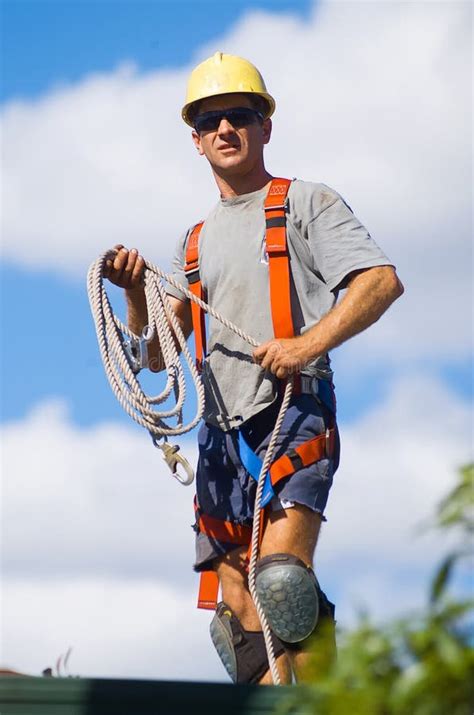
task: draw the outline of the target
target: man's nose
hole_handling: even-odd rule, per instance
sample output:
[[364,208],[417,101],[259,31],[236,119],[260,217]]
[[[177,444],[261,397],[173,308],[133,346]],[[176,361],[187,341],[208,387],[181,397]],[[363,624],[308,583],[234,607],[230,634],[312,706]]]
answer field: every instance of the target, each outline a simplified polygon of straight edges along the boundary
[[223,117],[220,122],[218,129],[218,133],[221,134],[226,134],[235,132],[235,128],[233,126],[228,120],[226,117]]

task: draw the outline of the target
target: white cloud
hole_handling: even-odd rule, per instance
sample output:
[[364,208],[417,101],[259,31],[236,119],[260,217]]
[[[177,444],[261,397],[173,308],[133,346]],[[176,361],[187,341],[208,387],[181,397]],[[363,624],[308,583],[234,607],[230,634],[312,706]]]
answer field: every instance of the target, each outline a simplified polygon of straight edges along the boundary
[[[366,337],[354,343],[354,360],[369,362],[393,356],[396,342],[405,359],[433,357],[440,359],[465,357],[471,347],[468,330],[470,297],[469,258],[471,175],[470,5],[466,3],[357,3],[321,2],[308,20],[262,12],[250,12],[220,39],[199,49],[196,62],[220,48],[250,57],[260,68],[278,101],[273,140],[268,149],[268,165],[275,173],[326,182],[340,190],[399,268],[408,291],[401,302]],[[88,263],[116,241],[138,246],[148,258],[167,266],[177,237],[187,225],[205,215],[215,200],[215,189],[204,162],[195,155],[187,129],[178,118],[189,67],[140,74],[132,65],[125,65],[112,74],[90,75],[74,86],[60,88],[37,101],[10,101],[3,109],[4,256],[23,265],[82,275]]]
[[[73,645],[70,669],[80,675],[202,679],[223,679],[222,667],[208,643],[208,617],[196,609],[198,578],[191,570],[194,553],[193,510],[193,490],[178,484],[147,437],[139,430],[108,424],[85,430],[72,425],[63,403],[49,402],[36,407],[24,421],[9,424],[2,429],[2,532],[3,536],[2,581],[2,658],[4,663],[36,674]],[[182,451],[194,463],[196,451],[193,441],[182,439]],[[201,652],[207,656],[195,658]]]
[[[3,482],[2,655],[3,663],[37,673],[73,645],[72,671],[79,674],[165,678],[218,679],[224,676],[207,636],[208,616],[195,610],[197,579],[190,569],[193,553],[192,492],[171,479],[159,456],[138,428],[126,428],[111,424],[85,429],[74,427],[62,405],[51,403],[38,406],[23,421],[8,424],[2,428]],[[340,625],[351,622],[354,605],[365,604],[380,617],[421,603],[425,593],[426,577],[448,546],[445,537],[432,533],[416,539],[420,524],[431,516],[436,501],[452,486],[455,469],[469,458],[471,414],[465,404],[438,383],[419,376],[391,384],[385,401],[352,426],[343,428],[343,460],[330,496],[327,518],[315,562],[323,586],[337,603]],[[192,440],[182,439],[183,451],[192,458],[196,453]]]
[[422,536],[421,532],[432,516],[435,505],[452,486],[456,469],[472,457],[472,412],[468,406],[449,392],[440,382],[418,375],[391,384],[386,398],[355,423],[342,429],[343,442],[340,472],[336,474],[328,511],[329,523],[326,527],[329,551],[328,558],[359,558],[368,554],[375,561],[401,562],[406,567],[423,564],[428,565],[440,555],[432,546],[441,544],[439,537],[431,531]]
[[383,619],[389,612],[395,615],[423,607],[428,597],[428,585],[440,560],[457,541],[455,535],[438,533],[432,526],[436,505],[453,486],[456,469],[473,459],[472,444],[473,415],[469,406],[454,395],[436,380],[417,374],[391,383],[384,399],[364,416],[349,426],[342,426],[342,449],[340,470],[336,473],[326,512],[328,520],[320,538],[316,561],[322,581],[343,594],[337,605],[341,624],[351,624],[355,617],[354,606],[367,608],[374,617]]
[[206,614],[190,607],[188,593],[164,583],[129,582],[84,578],[42,582],[25,579],[7,581],[4,590],[3,607],[4,621],[0,654],[4,664],[31,674],[39,674],[47,667],[54,667],[59,657],[72,647],[67,669],[71,674],[86,677],[108,677],[149,678],[165,680],[225,680],[225,674],[216,653],[210,647]]
[[[191,526],[194,517],[192,489],[181,486],[171,475],[158,450],[153,447],[150,439],[139,428],[131,429],[111,424],[83,430],[75,428],[70,422],[64,406],[59,403],[48,403],[33,409],[25,422],[11,423],[3,429],[4,453],[3,464],[5,475],[3,490],[5,506],[3,521],[7,544],[3,569],[14,574],[66,575],[95,574],[108,577],[155,578],[172,571],[177,580],[184,579],[191,568],[194,542]],[[194,458],[196,448],[186,449],[184,439],[182,443],[190,459]]]

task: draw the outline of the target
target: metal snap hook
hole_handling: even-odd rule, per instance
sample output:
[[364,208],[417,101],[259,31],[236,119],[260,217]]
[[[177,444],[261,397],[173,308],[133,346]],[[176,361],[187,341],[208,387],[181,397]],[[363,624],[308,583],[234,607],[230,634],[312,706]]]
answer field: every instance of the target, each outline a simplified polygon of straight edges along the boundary
[[[153,436],[153,441],[155,446],[162,450],[164,460],[167,464],[173,476],[183,485],[188,486],[194,481],[194,471],[186,458],[179,454],[180,445],[171,445],[166,440],[160,444]],[[184,470],[185,474],[180,473],[178,470],[178,465],[181,465]]]

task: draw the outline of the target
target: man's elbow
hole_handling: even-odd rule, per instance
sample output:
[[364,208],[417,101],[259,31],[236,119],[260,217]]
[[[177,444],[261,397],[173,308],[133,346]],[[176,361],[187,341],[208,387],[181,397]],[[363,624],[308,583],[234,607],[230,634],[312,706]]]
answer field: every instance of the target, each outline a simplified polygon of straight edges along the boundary
[[404,287],[397,274],[394,267],[390,266],[383,266],[375,270],[378,270],[379,295],[383,298],[387,305],[387,307],[397,299],[404,293]]
[[395,269],[392,269],[391,274],[390,288],[390,292],[393,302],[404,294],[405,289],[396,272]]

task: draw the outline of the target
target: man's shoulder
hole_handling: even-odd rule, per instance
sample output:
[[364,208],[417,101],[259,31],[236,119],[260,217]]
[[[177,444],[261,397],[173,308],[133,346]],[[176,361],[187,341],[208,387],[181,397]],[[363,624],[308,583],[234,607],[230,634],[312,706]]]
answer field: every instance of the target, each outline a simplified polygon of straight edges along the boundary
[[342,199],[338,192],[326,184],[321,182],[314,182],[297,179],[293,180],[288,193],[289,211],[295,219],[299,219],[302,223],[306,223],[312,220],[332,205]]
[[289,197],[296,199],[311,200],[322,205],[328,205],[341,198],[339,193],[333,188],[322,182],[316,182],[298,179],[296,178],[291,182],[289,193]]

